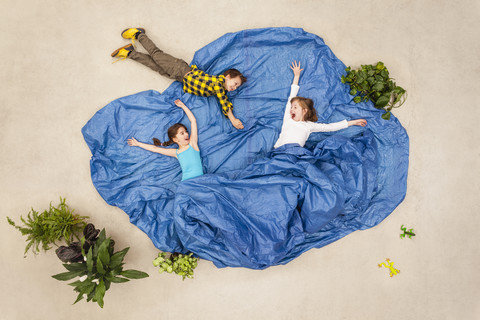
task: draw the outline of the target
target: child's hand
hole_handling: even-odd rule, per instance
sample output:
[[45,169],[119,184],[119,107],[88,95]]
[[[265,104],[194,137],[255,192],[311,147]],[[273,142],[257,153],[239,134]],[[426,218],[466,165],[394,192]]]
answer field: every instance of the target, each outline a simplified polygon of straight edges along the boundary
[[186,108],[186,106],[180,99],[178,99],[174,101],[175,105],[178,107],[183,108],[181,109]]
[[300,60],[297,65],[297,61],[294,61],[290,67],[293,70],[294,76],[298,76],[299,77],[302,70],[303,72],[303,69],[301,69],[301,65]]
[[129,138],[127,142],[129,146],[138,146],[139,144],[139,143],[133,136],[130,140]]
[[348,121],[348,125],[350,126],[354,126],[353,125],[365,127],[367,125],[367,121],[364,119],[358,119],[354,120]]
[[232,125],[237,129],[243,129],[244,127],[242,123],[239,119],[235,118],[231,120]]

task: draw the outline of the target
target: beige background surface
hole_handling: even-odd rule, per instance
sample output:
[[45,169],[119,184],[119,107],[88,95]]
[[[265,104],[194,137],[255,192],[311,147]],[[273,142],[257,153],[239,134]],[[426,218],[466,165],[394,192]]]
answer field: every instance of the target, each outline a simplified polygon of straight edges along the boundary
[[[1,262],[0,319],[468,319],[480,319],[480,291],[478,230],[480,226],[479,186],[480,170],[479,158],[478,101],[480,73],[480,2],[476,0],[448,1],[346,1],[275,1],[271,0],[255,1],[66,1],[0,0],[1,60],[0,144]],[[79,130],[95,112],[114,99],[148,89],[163,91],[172,82],[130,60],[111,65],[110,52],[127,42],[119,36],[123,28],[144,26],[153,40],[167,52],[190,61],[195,51],[226,33],[250,28],[284,26],[299,27],[321,36],[343,63],[354,66],[383,60],[398,83],[409,91],[407,103],[395,112],[410,136],[410,164],[407,198],[383,223],[372,229],[354,233],[325,248],[311,250],[289,264],[258,271],[243,269],[217,269],[209,261],[201,261],[192,280],[182,282],[180,277],[158,274],[150,262],[158,252],[146,235],[129,223],[127,216],[119,209],[106,204],[92,185],[89,168],[90,153]],[[53,252],[23,258],[24,238],[6,223],[6,214],[17,221],[32,207],[40,211],[63,195],[76,212],[90,216],[96,226],[105,227],[119,248],[130,246],[125,267],[148,271],[150,278],[113,285],[106,295],[104,309],[84,301],[72,306],[76,296],[71,287],[49,277],[64,270]],[[389,256],[402,273],[389,279],[387,270],[376,267]],[[400,224],[415,228],[417,235],[413,240],[399,238]]]

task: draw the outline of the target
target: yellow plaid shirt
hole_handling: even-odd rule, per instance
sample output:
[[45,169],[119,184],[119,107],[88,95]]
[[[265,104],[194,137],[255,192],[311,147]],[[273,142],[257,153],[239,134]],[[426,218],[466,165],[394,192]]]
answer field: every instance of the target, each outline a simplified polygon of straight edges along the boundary
[[228,114],[229,110],[233,110],[233,105],[228,99],[224,86],[225,80],[225,76],[222,75],[214,76],[206,74],[204,71],[197,69],[199,68],[195,65],[192,66],[192,71],[186,75],[183,80],[183,88],[184,92],[185,92],[199,96],[207,97],[213,95],[217,97],[222,107],[222,111],[225,116]]

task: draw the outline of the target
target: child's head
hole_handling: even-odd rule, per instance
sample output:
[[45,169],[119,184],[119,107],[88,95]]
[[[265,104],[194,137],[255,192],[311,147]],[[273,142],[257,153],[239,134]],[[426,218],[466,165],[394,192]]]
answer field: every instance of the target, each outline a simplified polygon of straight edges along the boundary
[[291,116],[294,121],[309,121],[316,122],[318,119],[316,111],[314,107],[313,101],[311,99],[297,96],[291,99],[291,111],[290,109]]
[[241,72],[236,69],[227,69],[223,74],[225,77],[225,89],[228,91],[233,91],[237,89],[240,86],[247,81],[247,78],[243,76]]
[[168,146],[173,144],[174,143],[178,144],[179,146],[188,144],[190,140],[188,131],[185,125],[184,125],[180,123],[177,123],[173,125],[168,129],[167,134],[169,139],[170,140],[162,143],[156,138],[153,138],[154,145],[159,146]]

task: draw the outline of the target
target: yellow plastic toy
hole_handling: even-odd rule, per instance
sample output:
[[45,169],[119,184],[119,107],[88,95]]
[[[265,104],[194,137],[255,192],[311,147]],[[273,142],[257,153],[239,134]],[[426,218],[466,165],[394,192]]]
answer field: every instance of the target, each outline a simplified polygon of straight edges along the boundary
[[400,273],[400,270],[394,268],[393,265],[394,263],[389,261],[391,260],[387,258],[386,260],[386,264],[385,262],[378,264],[379,269],[380,267],[381,269],[382,265],[387,268],[390,269],[390,277],[392,277]]

